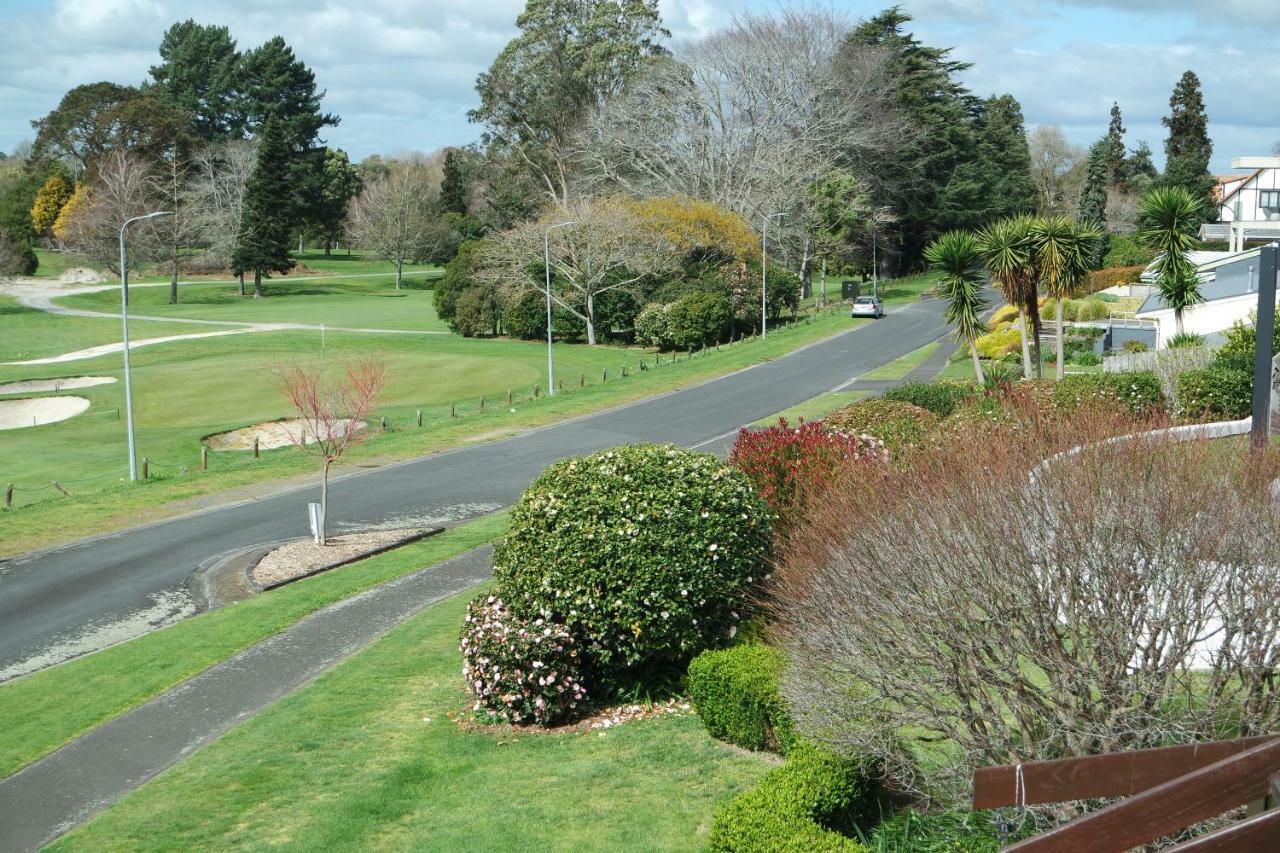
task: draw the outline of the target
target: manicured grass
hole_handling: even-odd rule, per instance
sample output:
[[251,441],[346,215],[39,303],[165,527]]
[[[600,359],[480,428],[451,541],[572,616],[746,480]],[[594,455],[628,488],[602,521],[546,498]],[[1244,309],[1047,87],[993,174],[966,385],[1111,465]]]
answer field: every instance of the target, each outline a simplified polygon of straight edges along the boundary
[[[394,276],[379,275],[373,277],[293,280],[288,276],[266,282],[267,298],[259,299],[239,296],[237,285],[224,283],[192,283],[180,285],[179,304],[168,304],[168,287],[146,287],[130,288],[130,314],[238,322],[273,322],[358,328],[447,331],[446,325],[436,317],[432,292],[427,290],[394,289]],[[119,314],[118,295],[111,291],[97,291],[63,298],[59,303],[68,307]]]
[[864,391],[848,391],[844,392],[828,392],[807,400],[787,409],[754,422],[751,426],[764,427],[777,425],[779,418],[785,418],[791,426],[798,425],[800,420],[809,421],[821,419],[834,410],[851,404],[868,396],[870,392]]
[[[0,296],[0,362],[43,358],[93,346],[120,342],[122,329],[117,319],[58,316],[21,305],[13,298]],[[147,321],[130,322],[131,335],[136,339],[210,331],[230,327]],[[45,371],[54,370],[53,375],[81,375],[66,373],[67,368],[84,362],[74,362],[64,365],[44,366]],[[0,372],[8,369],[0,365]]]
[[307,614],[370,587],[443,560],[501,536],[506,527],[506,512],[472,521],[411,545],[206,613],[124,643],[0,685],[0,777],[5,776],[89,730],[294,623]]
[[868,380],[895,380],[904,378],[933,355],[942,344],[940,340],[922,347],[895,360],[872,370],[859,378]]
[[[266,370],[274,364],[319,356],[320,335],[312,332],[258,333],[157,346],[135,353],[135,396],[140,454],[152,459],[153,482],[124,484],[126,452],[123,425],[110,419],[123,400],[121,383],[82,390],[93,403],[88,413],[57,424],[7,432],[0,446],[0,480],[43,491],[18,491],[13,510],[0,510],[0,557],[67,540],[67,513],[76,515],[75,536],[86,536],[194,509],[182,501],[212,492],[314,472],[314,459],[292,448],[265,452],[257,462],[247,453],[212,453],[209,472],[198,472],[200,438],[209,433],[276,418],[289,413]],[[545,349],[536,342],[464,339],[454,336],[327,334],[327,357],[380,350],[388,362],[391,380],[378,415],[388,417],[390,430],[377,434],[350,454],[347,464],[373,464],[417,456],[482,438],[490,439],[669,390],[765,361],[859,324],[834,311],[807,322],[780,327],[763,342],[757,338],[672,363],[666,354],[660,368],[637,372],[641,359],[653,366],[653,353],[637,349],[557,344],[555,359],[567,393],[530,400],[534,384],[544,381]],[[37,368],[0,368],[0,380],[92,374],[119,375],[119,356]],[[65,499],[47,486],[52,479],[66,479],[75,498]],[[414,426],[416,409],[424,410],[424,427]],[[514,406],[505,405],[509,388],[518,394]],[[486,396],[485,412],[479,412],[481,394]],[[450,417],[450,403],[456,403],[456,417]]]
[[290,849],[307,850],[696,850],[704,847],[711,817],[717,805],[754,783],[770,766],[768,759],[735,751],[711,739],[694,716],[629,723],[603,732],[544,735],[461,730],[451,717],[467,705],[459,674],[458,632],[468,595],[429,608],[303,690],[283,700],[168,771],[53,846],[60,850]]
[[35,248],[38,261],[38,267],[34,277],[57,279],[68,269],[79,264],[62,252],[53,252],[40,248]]
[[[347,274],[394,273],[394,264],[372,254],[354,250],[349,255],[346,249],[334,249],[328,257],[321,248],[313,248],[300,253],[294,253],[293,258],[304,268],[317,271]],[[415,280],[421,280],[424,276],[419,273],[425,273],[427,277],[437,277],[443,273],[443,269],[429,264],[405,264],[403,271],[407,278],[411,272]]]

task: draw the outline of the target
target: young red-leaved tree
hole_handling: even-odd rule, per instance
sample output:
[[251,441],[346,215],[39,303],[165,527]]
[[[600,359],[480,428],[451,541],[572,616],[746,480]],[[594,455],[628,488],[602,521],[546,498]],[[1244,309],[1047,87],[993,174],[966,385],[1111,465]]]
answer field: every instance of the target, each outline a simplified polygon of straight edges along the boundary
[[275,373],[279,389],[298,414],[300,429],[288,431],[294,445],[321,459],[321,507],[318,528],[319,544],[325,545],[329,468],[367,434],[361,431],[372,411],[377,397],[386,383],[386,364],[376,356],[364,356],[342,363],[341,372],[327,371],[322,364],[293,364],[276,368]]

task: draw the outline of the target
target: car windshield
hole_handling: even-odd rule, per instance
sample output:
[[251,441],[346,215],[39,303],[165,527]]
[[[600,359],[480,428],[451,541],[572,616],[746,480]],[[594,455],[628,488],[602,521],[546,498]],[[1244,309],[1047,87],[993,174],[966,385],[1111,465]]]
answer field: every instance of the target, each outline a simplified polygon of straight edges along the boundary
[[874,297],[859,297],[855,300],[857,304],[874,304]]

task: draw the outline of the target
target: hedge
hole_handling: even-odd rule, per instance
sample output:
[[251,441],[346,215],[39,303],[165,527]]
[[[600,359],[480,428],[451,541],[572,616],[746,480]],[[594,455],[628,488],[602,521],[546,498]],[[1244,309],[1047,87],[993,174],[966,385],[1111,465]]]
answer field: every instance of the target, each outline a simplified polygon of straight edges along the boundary
[[822,421],[830,428],[853,434],[868,434],[881,440],[888,449],[897,451],[903,447],[919,443],[936,424],[938,419],[931,411],[909,403],[901,402],[880,397],[863,400],[828,414]]
[[1070,374],[1053,386],[1052,399],[1056,405],[1069,408],[1085,402],[1117,402],[1123,404],[1134,417],[1148,417],[1162,410],[1164,400],[1158,376],[1152,371],[1134,371],[1120,373]]
[[706,648],[726,644],[747,612],[753,590],[764,572],[771,545],[771,516],[747,477],[713,456],[668,445],[636,444],[565,459],[547,468],[529,487],[511,511],[508,536],[495,548],[494,573],[505,602],[519,617],[546,619],[564,626],[581,644],[592,665],[592,685],[628,679],[643,669],[679,666],[681,673],[689,658]]
[[792,747],[785,765],[766,774],[756,788],[734,797],[714,818],[710,834],[710,850],[738,853],[864,853],[868,848],[840,831],[853,832],[857,826],[873,818],[878,788],[861,764],[836,757],[800,740]]
[[690,662],[687,678],[687,688],[702,722],[712,736],[747,749],[785,752],[794,740],[793,726],[778,693],[778,682],[785,660],[780,651],[762,644],[742,644],[728,649],[703,652]]
[[677,348],[691,350],[697,347],[713,344],[722,339],[732,318],[732,309],[727,298],[719,293],[704,292],[688,294],[682,297],[669,307],[667,314],[667,334],[672,345]]
[[[883,393],[883,399],[912,404],[932,412],[937,418],[946,418],[953,414],[960,405],[976,393],[975,389],[967,383],[945,380],[934,382],[926,382],[916,381],[906,382]],[[1020,355],[1014,353],[1015,358],[1020,361]]]
[[1250,415],[1252,408],[1252,372],[1230,365],[1212,364],[1205,368],[1183,372],[1178,376],[1177,387],[1178,408],[1181,415],[1188,417],[1201,417],[1210,420],[1240,419]]

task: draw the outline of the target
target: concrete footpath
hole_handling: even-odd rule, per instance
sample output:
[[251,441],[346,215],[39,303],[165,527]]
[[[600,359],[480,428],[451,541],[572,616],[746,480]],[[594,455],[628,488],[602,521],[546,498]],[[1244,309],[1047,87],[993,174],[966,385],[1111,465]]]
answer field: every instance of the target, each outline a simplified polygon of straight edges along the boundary
[[429,605],[481,583],[492,574],[491,547],[486,545],[332,604],[122,716],[103,725],[0,782],[0,851],[32,851],[75,827],[128,792],[288,694],[292,693]]

